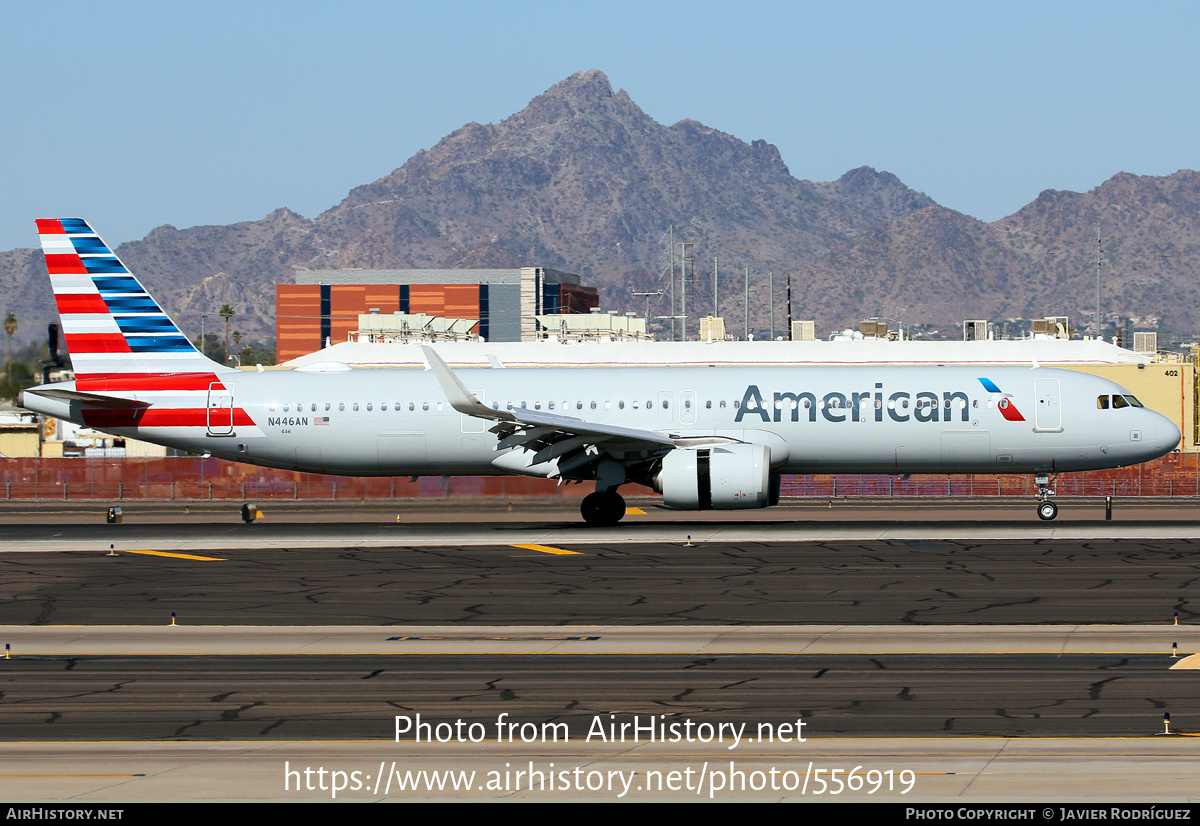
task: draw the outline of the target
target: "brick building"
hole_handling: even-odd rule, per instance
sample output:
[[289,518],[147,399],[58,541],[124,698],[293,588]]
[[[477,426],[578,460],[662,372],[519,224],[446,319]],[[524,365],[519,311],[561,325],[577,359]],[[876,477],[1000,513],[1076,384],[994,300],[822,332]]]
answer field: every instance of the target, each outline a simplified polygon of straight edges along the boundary
[[377,309],[382,314],[401,312],[480,320],[474,332],[488,341],[533,341],[537,332],[536,315],[551,313],[586,313],[598,305],[597,289],[580,285],[580,276],[542,268],[528,267],[509,269],[322,270],[296,273],[296,284],[276,286],[276,334],[277,360],[281,362],[319,350],[328,342],[343,342],[358,326],[358,315]]

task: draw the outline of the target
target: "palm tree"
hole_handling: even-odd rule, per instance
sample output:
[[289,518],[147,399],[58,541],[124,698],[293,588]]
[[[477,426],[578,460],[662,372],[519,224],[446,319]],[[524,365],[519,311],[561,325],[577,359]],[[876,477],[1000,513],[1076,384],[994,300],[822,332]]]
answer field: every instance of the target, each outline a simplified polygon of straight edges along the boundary
[[18,323],[12,311],[9,311],[4,321],[4,329],[8,337],[7,345],[8,357],[6,369],[7,377],[10,384],[12,380],[12,372],[11,368],[12,362],[11,350],[12,344],[12,338],[18,328]]
[[227,361],[229,356],[229,340],[230,336],[229,327],[231,318],[235,315],[235,312],[229,304],[224,304],[219,311],[219,315],[223,317],[225,321],[225,338],[224,361]]

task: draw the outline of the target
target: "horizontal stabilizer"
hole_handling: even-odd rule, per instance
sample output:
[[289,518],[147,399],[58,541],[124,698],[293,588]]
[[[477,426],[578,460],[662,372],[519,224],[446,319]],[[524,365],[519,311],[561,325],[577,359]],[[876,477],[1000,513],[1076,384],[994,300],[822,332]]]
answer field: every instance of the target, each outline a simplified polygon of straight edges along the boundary
[[86,407],[114,409],[141,409],[150,407],[151,403],[147,402],[110,396],[49,387],[25,390],[24,394],[76,402]]

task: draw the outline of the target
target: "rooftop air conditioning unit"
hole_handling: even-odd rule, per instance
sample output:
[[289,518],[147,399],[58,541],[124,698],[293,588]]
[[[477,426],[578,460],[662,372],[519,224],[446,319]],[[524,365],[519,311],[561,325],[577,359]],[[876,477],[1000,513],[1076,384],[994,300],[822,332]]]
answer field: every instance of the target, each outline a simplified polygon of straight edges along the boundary
[[1153,354],[1157,353],[1157,332],[1134,332],[1134,352],[1141,354]]

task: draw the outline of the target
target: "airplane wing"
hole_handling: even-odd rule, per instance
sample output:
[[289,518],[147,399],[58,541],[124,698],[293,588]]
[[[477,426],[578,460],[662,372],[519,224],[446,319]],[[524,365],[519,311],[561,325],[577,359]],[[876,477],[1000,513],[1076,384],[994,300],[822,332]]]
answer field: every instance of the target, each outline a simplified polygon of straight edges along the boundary
[[497,410],[480,403],[430,346],[422,346],[427,361],[453,408],[459,413],[497,422],[490,430],[501,437],[496,449],[501,454],[493,464],[508,470],[553,478],[586,466],[606,455],[615,455],[618,461],[628,451],[653,451],[657,453],[676,447],[676,440],[659,432],[589,421],[559,414],[525,408]]

